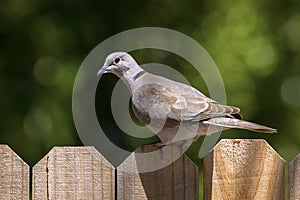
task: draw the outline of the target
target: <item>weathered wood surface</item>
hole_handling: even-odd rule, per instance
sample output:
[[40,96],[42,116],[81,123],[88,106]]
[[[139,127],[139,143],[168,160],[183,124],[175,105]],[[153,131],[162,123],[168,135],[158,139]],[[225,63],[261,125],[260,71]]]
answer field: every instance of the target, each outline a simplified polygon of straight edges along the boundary
[[[55,147],[39,162],[33,167],[32,180],[32,199],[104,199],[133,200],[157,199],[161,200],[168,199],[185,199],[189,200],[198,199],[198,168],[185,154],[173,163],[159,170],[145,173],[137,173],[142,166],[146,164],[140,160],[136,159],[138,153],[146,153],[148,149],[144,150],[138,149],[119,166],[116,175],[114,168],[93,147]],[[284,172],[284,160],[263,140],[223,140],[204,158],[204,199],[279,199],[284,199],[284,185],[285,181]],[[29,167],[6,145],[0,145],[0,199],[21,199],[29,200]],[[300,199],[300,153],[289,165],[289,196],[291,200]],[[152,167],[155,163],[155,159],[173,160],[175,154],[157,151],[153,159],[145,163]]]
[[[182,199],[191,200],[197,200],[199,195],[198,192],[198,167],[185,155],[180,156],[176,161],[165,167],[155,171],[151,171],[144,173],[138,173],[140,167],[145,164],[139,160],[136,159],[136,153],[142,153],[146,151],[138,149],[128,157],[117,169],[117,196],[118,200],[184,200]],[[156,151],[156,157],[147,164],[155,163],[155,159],[166,159],[172,157],[168,152],[162,152]],[[136,167],[135,172],[130,169],[133,165]]]
[[284,199],[284,186],[285,180],[284,175],[285,167],[284,169],[285,161],[263,140],[243,140],[235,139],[231,140],[227,139],[225,140],[221,140],[213,150],[204,158],[204,199],[236,199],[251,200],[255,199],[259,200]]
[[299,200],[300,198],[300,154],[298,154],[298,156],[293,159],[289,166],[289,199],[292,200]]
[[106,161],[94,147],[54,147],[46,156],[33,167],[33,192],[32,194],[33,200],[42,199],[44,200],[53,199],[61,200],[66,199],[78,199],[95,200],[93,199],[111,200],[115,198],[115,182],[114,184],[115,176],[114,169],[107,160]]
[[0,145],[0,199],[16,199],[29,200],[29,166],[17,155],[6,145]]

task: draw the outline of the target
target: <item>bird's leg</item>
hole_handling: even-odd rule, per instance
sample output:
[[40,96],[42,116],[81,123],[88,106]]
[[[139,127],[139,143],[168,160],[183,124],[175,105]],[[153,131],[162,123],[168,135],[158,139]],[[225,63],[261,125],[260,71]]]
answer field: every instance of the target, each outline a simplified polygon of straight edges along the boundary
[[153,143],[145,144],[141,146],[142,151],[149,150],[153,151],[154,150],[159,150],[160,152],[160,156],[162,160],[163,158],[163,147],[167,146],[166,145],[165,143],[159,142],[155,142]]
[[180,155],[184,154],[185,150],[186,151],[193,141],[193,138],[189,138],[191,139],[187,139],[173,142],[166,143],[165,146],[174,146],[179,149],[180,153]]
[[160,142],[152,142],[154,143],[145,144],[141,146],[142,151],[146,150],[147,149],[151,149],[156,148],[157,149],[161,149],[165,146],[166,146],[164,143]]
[[183,142],[182,143],[178,145],[179,151],[180,149],[180,154],[182,155],[186,150],[187,149],[186,145],[188,144],[188,140],[183,140]]

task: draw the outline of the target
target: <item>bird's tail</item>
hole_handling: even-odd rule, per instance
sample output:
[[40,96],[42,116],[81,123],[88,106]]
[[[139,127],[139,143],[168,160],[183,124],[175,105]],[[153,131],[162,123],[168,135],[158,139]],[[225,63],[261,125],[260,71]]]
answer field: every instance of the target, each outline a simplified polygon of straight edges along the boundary
[[278,132],[277,131],[277,130],[266,126],[260,125],[255,123],[237,119],[231,118],[223,118],[219,117],[221,118],[212,118],[204,122],[206,124],[222,127],[227,128],[235,128],[244,129],[256,132],[266,133],[270,133],[270,134]]

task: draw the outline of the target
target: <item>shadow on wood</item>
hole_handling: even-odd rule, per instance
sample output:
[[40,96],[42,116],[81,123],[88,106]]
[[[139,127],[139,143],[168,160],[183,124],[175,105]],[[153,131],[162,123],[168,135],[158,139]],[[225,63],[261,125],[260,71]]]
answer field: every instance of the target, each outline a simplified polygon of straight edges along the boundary
[[[184,199],[193,200],[197,200],[199,195],[198,192],[198,168],[185,154],[181,156],[175,161],[163,168],[143,173],[139,173],[139,169],[143,166],[151,163],[137,159],[136,158],[138,154],[152,152],[151,150],[138,148],[135,152],[130,155],[117,169],[117,195],[119,200],[135,199],[144,200],[180,200]],[[159,162],[163,159],[168,159],[174,155],[167,153],[168,151],[178,151],[177,147],[170,147],[169,150],[163,149],[167,152],[162,152],[159,150],[155,151],[154,159],[149,162]],[[129,168],[136,165],[135,171]]]
[[292,161],[289,166],[289,199],[292,200],[299,200],[300,198],[300,154],[298,154]]

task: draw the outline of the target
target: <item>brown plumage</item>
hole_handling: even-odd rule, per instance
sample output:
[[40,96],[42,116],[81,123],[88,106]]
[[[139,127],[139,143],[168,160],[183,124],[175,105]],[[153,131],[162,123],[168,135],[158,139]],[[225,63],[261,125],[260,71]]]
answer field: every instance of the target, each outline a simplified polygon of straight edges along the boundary
[[233,128],[247,129],[251,131],[267,133],[275,133],[276,129],[271,128],[254,123],[241,120],[240,109],[232,106],[222,105],[204,95],[196,89],[191,86],[182,83],[176,82],[166,78],[145,72],[135,61],[129,54],[122,52],[118,52],[109,55],[106,59],[104,66],[99,70],[98,75],[105,73],[113,73],[122,79],[128,87],[132,95],[132,104],[135,115],[153,131],[156,132],[162,143],[164,144],[181,140],[185,140],[193,138],[197,138],[202,135],[208,135],[224,129]]

